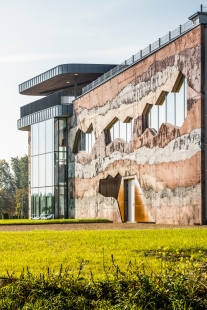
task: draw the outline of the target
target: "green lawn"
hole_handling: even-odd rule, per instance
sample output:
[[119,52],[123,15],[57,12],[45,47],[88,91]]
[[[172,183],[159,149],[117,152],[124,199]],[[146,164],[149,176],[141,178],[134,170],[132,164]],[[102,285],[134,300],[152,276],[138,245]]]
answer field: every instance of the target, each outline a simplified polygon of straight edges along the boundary
[[106,219],[60,219],[44,220],[40,220],[22,219],[7,219],[5,220],[0,220],[0,226],[3,225],[32,225],[51,224],[60,224],[85,223],[101,223],[112,222]]
[[91,270],[95,276],[103,275],[103,259],[107,270],[111,263],[111,255],[113,255],[115,262],[121,269],[125,270],[130,261],[135,264],[141,264],[144,260],[145,265],[154,270],[160,266],[161,261],[154,256],[155,253],[166,255],[161,252],[163,248],[167,252],[180,253],[183,251],[190,254],[189,259],[194,255],[197,260],[206,260],[207,246],[207,229],[199,227],[191,229],[168,229],[146,230],[92,231],[87,230],[83,231],[64,231],[36,230],[28,232],[0,232],[0,276],[6,275],[6,271],[19,275],[23,268],[28,267],[31,272],[37,274],[47,272],[48,266],[51,271],[58,271],[62,263],[64,269],[68,267],[74,275],[78,274],[79,267],[82,260],[83,274],[89,274]]

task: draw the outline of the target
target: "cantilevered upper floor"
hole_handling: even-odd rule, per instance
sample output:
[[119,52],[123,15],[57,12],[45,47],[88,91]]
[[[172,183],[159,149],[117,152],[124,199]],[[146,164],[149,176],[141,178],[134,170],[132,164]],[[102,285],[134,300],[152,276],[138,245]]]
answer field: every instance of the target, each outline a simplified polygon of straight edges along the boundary
[[117,65],[109,64],[62,64],[64,65],[59,65],[35,77],[30,79],[19,85],[19,93],[24,95],[43,96],[47,96],[53,93],[57,92],[61,90],[69,90],[74,91],[74,96],[81,92],[82,88],[115,67]]

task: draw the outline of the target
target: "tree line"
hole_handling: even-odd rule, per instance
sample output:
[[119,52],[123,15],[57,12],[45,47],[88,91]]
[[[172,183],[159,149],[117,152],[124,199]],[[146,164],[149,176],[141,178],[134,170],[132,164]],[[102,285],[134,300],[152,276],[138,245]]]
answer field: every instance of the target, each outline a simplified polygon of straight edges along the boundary
[[28,156],[26,155],[22,157],[11,157],[10,165],[6,160],[0,160],[0,218],[10,217],[14,216],[28,218]]

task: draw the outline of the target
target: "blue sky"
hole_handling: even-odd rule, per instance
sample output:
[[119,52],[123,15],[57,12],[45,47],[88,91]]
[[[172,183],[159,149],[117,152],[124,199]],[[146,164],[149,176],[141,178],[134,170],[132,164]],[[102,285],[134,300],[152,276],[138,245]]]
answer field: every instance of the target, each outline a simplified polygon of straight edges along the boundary
[[1,117],[0,126],[0,159],[8,160],[12,157],[27,154],[27,132],[18,131],[16,124],[21,106],[36,100],[38,97],[18,95],[18,84],[19,84],[57,65],[65,63],[120,63],[166,34],[187,21],[189,16],[199,10],[201,2],[207,8],[207,1],[187,0],[147,0],[143,1],[137,0],[78,0],[74,1],[68,0],[0,0],[0,94]]

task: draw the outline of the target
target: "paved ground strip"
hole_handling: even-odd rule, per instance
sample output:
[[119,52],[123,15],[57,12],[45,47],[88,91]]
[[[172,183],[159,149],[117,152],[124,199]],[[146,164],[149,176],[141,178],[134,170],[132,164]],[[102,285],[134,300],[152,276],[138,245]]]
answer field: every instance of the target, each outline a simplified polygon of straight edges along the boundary
[[0,231],[21,231],[44,230],[55,230],[59,231],[74,230],[126,230],[149,229],[163,229],[168,228],[172,229],[185,228],[207,228],[207,225],[200,226],[200,225],[191,226],[177,225],[171,225],[140,223],[77,223],[73,224],[69,223],[70,224],[55,224],[21,225],[0,225]]

